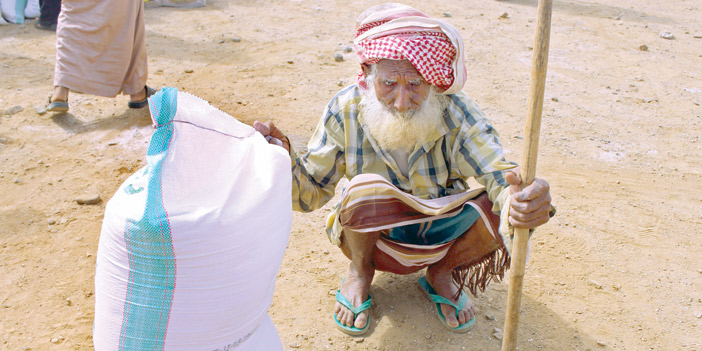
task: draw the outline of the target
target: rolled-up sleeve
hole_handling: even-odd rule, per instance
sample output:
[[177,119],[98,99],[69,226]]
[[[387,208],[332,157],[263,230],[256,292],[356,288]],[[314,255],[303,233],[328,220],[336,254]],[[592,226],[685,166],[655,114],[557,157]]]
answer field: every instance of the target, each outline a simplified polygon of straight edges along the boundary
[[474,177],[476,181],[485,186],[490,200],[493,202],[493,213],[499,213],[505,203],[506,198],[505,194],[499,195],[509,187],[505,179],[505,173],[509,170],[515,168],[518,164],[505,160],[502,147],[499,142],[499,137],[495,129],[483,118],[477,118],[473,125],[463,127],[457,137],[460,143],[456,159],[460,174],[465,178]]
[[338,113],[334,113],[329,105],[325,110],[307,147],[307,152],[300,156],[296,152],[292,152],[293,162],[292,166],[293,182],[292,190],[293,210],[309,212],[321,207],[334,196],[336,184],[345,173],[344,142],[344,135],[342,121]]

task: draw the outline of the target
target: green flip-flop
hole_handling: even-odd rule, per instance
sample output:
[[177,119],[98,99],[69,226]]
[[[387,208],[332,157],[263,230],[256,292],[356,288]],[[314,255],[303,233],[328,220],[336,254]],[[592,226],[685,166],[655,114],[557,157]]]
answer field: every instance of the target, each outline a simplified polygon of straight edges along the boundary
[[[339,288],[336,293],[336,301],[346,308],[350,310],[354,315],[354,322],[355,322],[357,315],[362,312],[369,309],[371,306],[372,300],[372,296],[369,294],[366,300],[358,307],[354,307],[352,303],[341,293]],[[370,315],[369,313],[366,325],[362,328],[358,328],[354,326],[347,326],[341,323],[338,319],[335,312],[333,313],[333,317],[338,329],[346,334],[353,336],[359,336],[365,334],[369,328],[370,324]],[[342,287],[343,286],[345,279],[342,283]]]
[[425,276],[423,276],[417,280],[420,288],[420,289],[427,299],[434,303],[439,319],[447,329],[457,333],[465,333],[473,327],[475,323],[475,316],[465,323],[454,328],[449,326],[446,322],[446,318],[442,312],[440,305],[445,304],[452,306],[456,309],[456,317],[458,320],[458,312],[464,307],[468,300],[468,299],[462,291],[457,305],[450,300],[437,294],[428,282]]

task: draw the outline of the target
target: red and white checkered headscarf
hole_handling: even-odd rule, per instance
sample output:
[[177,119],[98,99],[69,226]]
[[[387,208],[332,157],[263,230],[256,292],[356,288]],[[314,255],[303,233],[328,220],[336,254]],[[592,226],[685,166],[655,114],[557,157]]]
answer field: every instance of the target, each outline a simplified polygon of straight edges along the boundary
[[[390,3],[373,7],[367,10],[359,17],[354,44],[357,54],[362,64],[374,64],[382,59],[401,60],[409,60],[427,82],[439,88],[445,94],[454,93],[460,91],[465,83],[466,77],[462,39],[458,31],[448,23],[432,18],[413,8],[405,5]],[[366,85],[363,72],[359,76],[359,83],[362,87]]]

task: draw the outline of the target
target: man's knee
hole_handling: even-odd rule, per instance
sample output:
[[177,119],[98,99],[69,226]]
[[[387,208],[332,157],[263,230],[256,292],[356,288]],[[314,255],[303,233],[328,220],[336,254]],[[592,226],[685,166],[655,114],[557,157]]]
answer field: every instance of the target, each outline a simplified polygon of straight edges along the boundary
[[[374,270],[389,272],[396,274],[411,274],[424,268],[427,266],[405,266],[400,263],[391,256],[374,246],[372,253],[373,257],[372,261]],[[341,235],[341,241],[340,248],[343,254],[350,260],[352,259],[352,249],[349,244],[344,231]]]
[[374,253],[374,260],[373,260],[376,271],[377,270],[389,272],[396,274],[408,274],[413,273],[422,269],[427,266],[405,266],[401,264],[389,255],[386,253],[378,249],[376,249]]

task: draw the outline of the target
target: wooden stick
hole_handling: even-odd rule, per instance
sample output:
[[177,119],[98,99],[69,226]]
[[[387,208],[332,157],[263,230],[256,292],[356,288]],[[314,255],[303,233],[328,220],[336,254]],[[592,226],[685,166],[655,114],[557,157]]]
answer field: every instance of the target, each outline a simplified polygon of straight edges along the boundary
[[[534,41],[534,52],[532,61],[527,120],[525,131],[525,139],[520,176],[522,180],[522,188],[532,183],[535,177],[537,155],[547,67],[550,33],[552,0],[539,0],[537,12],[538,13],[536,33]],[[529,235],[529,230],[524,228],[516,228],[512,250],[509,287],[503,340],[502,351],[516,350],[516,344],[519,314]]]

